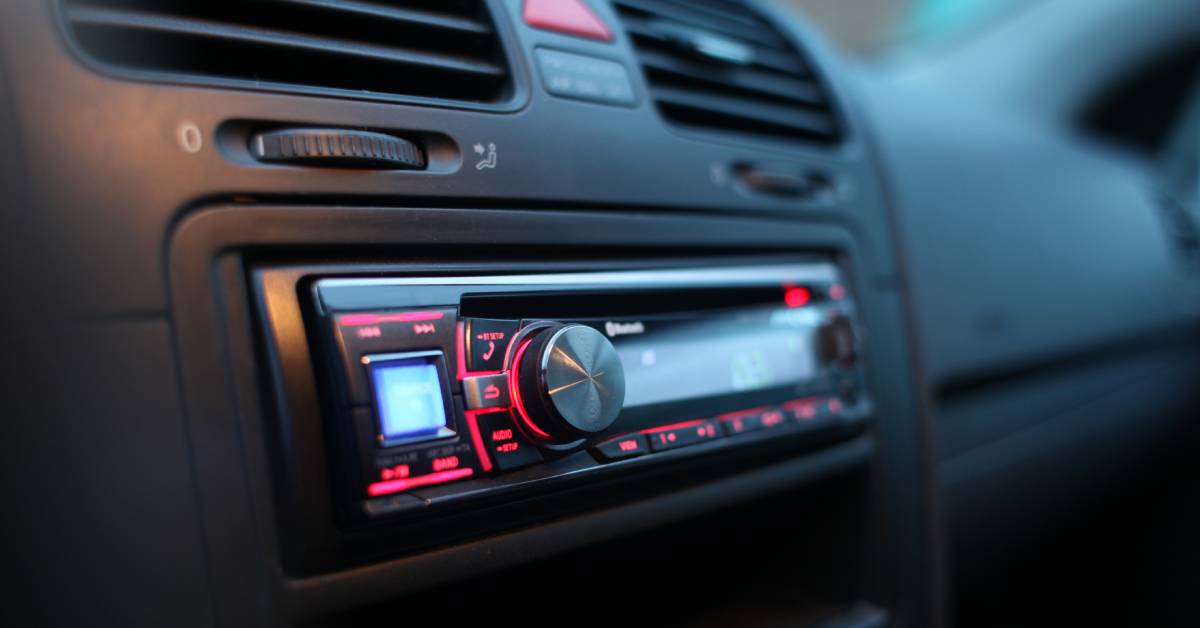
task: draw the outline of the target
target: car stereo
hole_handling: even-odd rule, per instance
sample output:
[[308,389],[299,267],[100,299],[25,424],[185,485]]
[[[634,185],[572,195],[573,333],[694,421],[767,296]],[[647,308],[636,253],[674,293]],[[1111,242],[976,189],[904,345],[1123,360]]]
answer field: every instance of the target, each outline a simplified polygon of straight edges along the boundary
[[302,298],[310,299],[311,325],[327,391],[326,433],[331,441],[342,512],[359,521],[427,513],[439,507],[597,473],[671,464],[672,460],[770,441],[832,433],[846,436],[859,432],[871,409],[859,361],[860,344],[854,301],[837,265],[827,260],[755,266],[460,276],[318,276],[302,286]]

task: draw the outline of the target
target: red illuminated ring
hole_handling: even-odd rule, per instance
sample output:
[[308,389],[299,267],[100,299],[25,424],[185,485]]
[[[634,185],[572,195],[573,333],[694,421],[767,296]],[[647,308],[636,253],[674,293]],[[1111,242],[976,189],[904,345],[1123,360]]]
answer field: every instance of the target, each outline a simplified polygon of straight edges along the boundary
[[551,440],[552,436],[537,426],[528,415],[518,388],[518,382],[517,369],[526,350],[534,338],[528,337],[521,341],[512,357],[512,361],[509,365],[509,373],[508,382],[510,398],[513,403],[514,412],[523,425],[535,436],[544,440]]

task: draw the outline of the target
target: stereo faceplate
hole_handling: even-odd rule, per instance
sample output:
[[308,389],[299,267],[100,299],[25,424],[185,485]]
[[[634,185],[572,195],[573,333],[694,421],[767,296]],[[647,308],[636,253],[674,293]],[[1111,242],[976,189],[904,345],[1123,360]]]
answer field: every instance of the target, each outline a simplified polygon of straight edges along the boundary
[[827,261],[760,266],[524,275],[381,277],[312,277],[306,284],[328,404],[326,422],[341,505],[349,523],[377,518],[430,515],[443,506],[544,486],[559,480],[637,468],[770,440],[854,435],[860,431],[871,409],[860,366],[855,303],[838,267]]

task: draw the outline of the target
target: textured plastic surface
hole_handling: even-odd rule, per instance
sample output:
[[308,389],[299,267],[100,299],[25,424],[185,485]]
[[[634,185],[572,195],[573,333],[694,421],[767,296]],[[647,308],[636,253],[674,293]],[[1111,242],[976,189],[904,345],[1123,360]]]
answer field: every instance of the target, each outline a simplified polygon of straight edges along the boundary
[[250,140],[250,150],[254,157],[264,162],[341,167],[355,167],[409,169],[423,169],[427,165],[424,154],[418,145],[408,140],[380,133],[333,129],[299,129],[291,128],[256,133]]

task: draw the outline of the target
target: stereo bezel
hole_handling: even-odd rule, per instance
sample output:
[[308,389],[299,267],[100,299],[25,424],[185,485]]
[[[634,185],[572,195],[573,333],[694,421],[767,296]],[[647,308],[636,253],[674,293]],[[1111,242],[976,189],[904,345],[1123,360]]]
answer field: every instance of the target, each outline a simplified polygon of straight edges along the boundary
[[[345,529],[377,524],[378,520],[434,518],[458,509],[482,508],[498,499],[513,499],[584,482],[588,476],[630,472],[672,460],[712,454],[717,451],[778,439],[786,441],[835,442],[862,432],[872,408],[869,396],[829,422],[771,430],[770,434],[739,434],[674,450],[626,460],[606,461],[575,448],[543,449],[544,461],[535,467],[493,474],[479,434],[488,417],[463,410],[461,379],[469,374],[463,366],[463,337],[438,331],[439,338],[452,338],[453,348],[444,344],[428,349],[441,351],[453,365],[447,367],[455,412],[450,419],[463,430],[456,442],[470,445],[478,459],[461,462],[474,468],[474,477],[457,477],[453,484],[422,485],[407,493],[363,499],[365,480],[377,471],[365,439],[348,437],[336,427],[349,412],[362,424],[364,409],[354,405],[354,377],[365,377],[358,364],[356,349],[347,350],[348,334],[334,322],[339,317],[368,316],[400,312],[439,311],[447,315],[436,324],[462,328],[482,299],[494,302],[487,313],[496,316],[495,301],[517,300],[526,308],[530,300],[573,300],[580,295],[601,295],[605,309],[622,299],[645,302],[634,296],[688,291],[718,297],[751,288],[778,292],[788,285],[849,285],[848,279],[831,258],[808,257],[753,264],[631,269],[578,272],[505,273],[503,266],[473,274],[409,274],[398,268],[387,276],[361,276],[361,270],[348,266],[295,275],[293,280],[306,312],[310,337],[315,340],[327,437],[331,444],[330,456],[334,466],[344,468],[335,489],[339,525]],[[691,400],[702,406],[696,413],[714,417],[768,403],[783,403],[785,394],[774,388],[753,395]],[[838,312],[854,316],[855,301],[851,296],[836,304]],[[834,399],[834,389],[799,391],[792,398],[821,392]],[[729,305],[711,301],[705,311],[717,311]],[[860,389],[866,389],[861,370],[854,371]],[[343,372],[330,375],[340,363]]]

